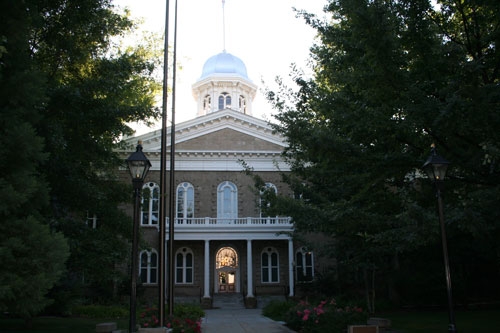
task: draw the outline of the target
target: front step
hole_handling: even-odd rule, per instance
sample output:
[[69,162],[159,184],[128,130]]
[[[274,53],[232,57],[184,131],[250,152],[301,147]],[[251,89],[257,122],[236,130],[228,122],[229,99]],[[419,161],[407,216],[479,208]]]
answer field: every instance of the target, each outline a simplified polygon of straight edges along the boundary
[[220,293],[218,294],[214,294],[213,297],[212,307],[222,309],[243,309],[245,308],[243,296],[239,293]]

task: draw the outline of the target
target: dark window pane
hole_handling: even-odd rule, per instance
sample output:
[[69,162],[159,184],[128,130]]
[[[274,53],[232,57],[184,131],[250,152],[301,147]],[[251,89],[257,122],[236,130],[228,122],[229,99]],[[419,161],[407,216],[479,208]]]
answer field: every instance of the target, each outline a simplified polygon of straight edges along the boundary
[[157,270],[155,269],[151,269],[150,272],[150,283],[156,283],[157,281]]
[[183,270],[181,269],[177,269],[176,272],[176,282],[179,283],[183,283]]
[[273,266],[277,266],[278,264],[278,257],[277,253],[272,253],[271,256],[271,265]]
[[272,268],[272,278],[271,276],[272,282],[277,282],[278,280],[278,269],[276,268]]
[[263,253],[262,256],[262,266],[267,266],[269,265],[268,260],[268,255],[267,253]]
[[269,272],[268,268],[264,267],[262,270],[262,281],[265,282],[269,282]]
[[183,267],[183,255],[179,253],[178,255],[177,253],[176,267]]

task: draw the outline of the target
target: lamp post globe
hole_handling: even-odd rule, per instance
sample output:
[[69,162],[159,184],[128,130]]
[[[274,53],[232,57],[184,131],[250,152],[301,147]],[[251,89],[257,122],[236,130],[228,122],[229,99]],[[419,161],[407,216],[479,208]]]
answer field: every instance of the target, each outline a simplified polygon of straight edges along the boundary
[[149,170],[151,166],[150,162],[142,151],[142,143],[139,141],[135,152],[130,155],[126,160],[131,177],[134,189],[134,204],[133,227],[132,241],[131,260],[131,277],[130,296],[129,333],[136,332],[137,327],[136,322],[136,310],[138,267],[138,245],[139,223],[140,216],[141,194],[142,186]]
[[438,210],[442,241],[443,255],[448,301],[448,309],[449,319],[448,332],[452,333],[456,333],[458,332],[456,327],[453,306],[451,280],[450,265],[449,265],[447,241],[446,231],[444,221],[444,212],[443,203],[441,195],[442,187],[446,174],[449,163],[446,159],[439,155],[438,156],[434,143],[431,147],[431,154],[422,167],[435,186],[438,205]]
[[434,144],[431,147],[431,154],[426,161],[422,167],[427,174],[430,180],[434,182],[444,181],[448,166],[450,164],[446,159],[439,155],[438,155]]
[[143,152],[142,143],[140,140],[136,148],[136,152],[132,153],[127,159],[126,162],[133,182],[139,182],[143,183],[146,176],[151,166],[151,164]]

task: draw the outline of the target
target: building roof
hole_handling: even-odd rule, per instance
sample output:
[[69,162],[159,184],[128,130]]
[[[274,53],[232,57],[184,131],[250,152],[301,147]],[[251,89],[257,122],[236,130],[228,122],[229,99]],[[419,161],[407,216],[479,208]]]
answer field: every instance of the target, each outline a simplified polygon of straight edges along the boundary
[[[281,171],[289,171],[289,166],[282,161],[281,154],[286,145],[285,139],[273,130],[272,126],[265,121],[230,109],[226,109],[193,119],[176,125],[176,170],[206,171],[210,170],[241,171],[242,167],[239,161],[244,160],[257,171],[276,171],[278,164]],[[143,150],[152,163],[152,169],[158,169],[160,165],[161,139],[161,129],[135,137],[125,139],[131,150],[138,140],[142,141]],[[170,150],[171,127],[167,127],[167,146]],[[131,152],[127,149],[121,152],[124,157]]]

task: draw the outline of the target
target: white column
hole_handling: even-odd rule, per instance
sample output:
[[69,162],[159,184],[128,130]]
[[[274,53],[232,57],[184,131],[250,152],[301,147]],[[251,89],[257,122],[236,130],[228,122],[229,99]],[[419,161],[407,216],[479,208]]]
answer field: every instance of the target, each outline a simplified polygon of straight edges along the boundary
[[209,251],[209,240],[205,240],[204,262],[204,298],[210,298],[210,273],[209,256],[210,258]]
[[253,268],[252,249],[252,242],[251,240],[247,240],[247,297],[254,297],[253,292]]
[[289,261],[289,287],[290,293],[289,291],[289,296],[294,296],[294,257],[293,244],[293,240],[289,239],[288,243]]

